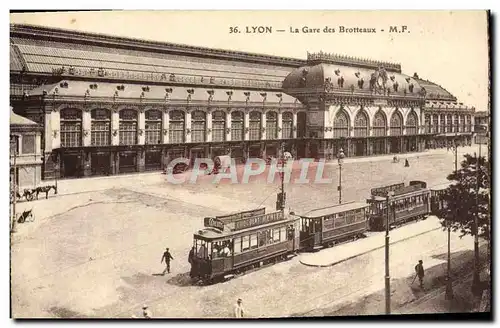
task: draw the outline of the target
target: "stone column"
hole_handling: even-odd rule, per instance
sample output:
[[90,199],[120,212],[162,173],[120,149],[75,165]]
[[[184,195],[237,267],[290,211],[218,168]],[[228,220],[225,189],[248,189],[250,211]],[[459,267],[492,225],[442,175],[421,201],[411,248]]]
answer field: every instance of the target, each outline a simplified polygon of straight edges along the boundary
[[138,113],[138,138],[137,140],[139,145],[144,145],[145,143],[145,112],[144,110],[140,110]]
[[82,144],[84,147],[89,146],[91,146],[91,114],[90,110],[84,110],[82,113],[82,125],[83,137]]
[[211,110],[207,110],[206,117],[206,142],[211,142],[212,140],[212,131],[211,133],[212,127],[212,112]]
[[111,145],[119,145],[119,112],[115,111],[112,112],[111,125],[111,133],[112,131],[111,140]]
[[164,110],[162,114],[162,139],[164,144],[168,144],[169,142],[169,112],[166,110]]
[[464,132],[462,131],[461,130],[461,121],[462,115],[458,115],[458,121],[456,123],[457,126],[456,129],[457,132]]
[[191,131],[191,111],[187,111],[185,115],[185,141],[186,143],[190,143],[191,141],[191,132],[187,133],[187,131]]
[[262,111],[261,116],[261,135],[260,139],[262,140],[266,140],[267,139],[266,122],[266,112],[264,111]]

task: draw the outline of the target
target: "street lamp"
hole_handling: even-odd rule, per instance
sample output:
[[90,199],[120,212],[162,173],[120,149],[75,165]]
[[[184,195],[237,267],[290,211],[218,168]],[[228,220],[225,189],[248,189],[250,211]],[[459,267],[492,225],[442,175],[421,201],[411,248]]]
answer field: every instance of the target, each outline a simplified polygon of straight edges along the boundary
[[13,159],[13,163],[10,165],[13,165],[13,176],[12,187],[13,191],[12,214],[13,218],[11,225],[11,233],[17,232],[17,216],[16,212],[17,192],[18,188],[17,181],[18,178],[17,173],[17,159],[19,147],[19,137],[15,135],[11,135],[11,140],[10,138],[11,146],[11,150],[13,153],[11,155]]
[[342,202],[342,170],[343,160],[345,156],[344,152],[342,148],[340,148],[338,155],[339,174],[339,183],[338,187],[339,195],[339,204],[343,203]]
[[385,303],[386,310],[386,314],[391,314],[390,288],[390,282],[389,259],[389,243],[390,239],[389,235],[390,217],[390,202],[391,198],[394,194],[394,191],[388,191],[386,197],[386,224],[385,247],[385,295],[386,305]]
[[[446,300],[450,300],[453,299],[453,293],[451,277],[451,222],[447,219],[447,239],[448,237],[447,246],[447,271],[445,297]],[[455,132],[455,136],[453,148],[454,156],[455,174],[459,173],[458,172],[458,148],[456,136]],[[455,216],[459,215],[456,208],[455,210]]]

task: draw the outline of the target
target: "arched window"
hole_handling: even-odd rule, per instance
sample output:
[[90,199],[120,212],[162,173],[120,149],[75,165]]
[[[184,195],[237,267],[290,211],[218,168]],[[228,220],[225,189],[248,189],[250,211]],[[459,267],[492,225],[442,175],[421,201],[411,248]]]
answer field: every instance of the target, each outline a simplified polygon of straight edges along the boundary
[[453,132],[459,132],[458,113],[454,115],[453,126]]
[[367,137],[368,135],[368,127],[369,129],[368,122],[368,116],[364,110],[360,110],[357,114],[355,118],[354,125],[354,136],[357,137]]
[[334,119],[334,125],[333,129],[334,134],[334,138],[344,137],[348,137],[349,135],[349,124],[348,117],[344,110],[339,110],[336,115]]
[[122,145],[132,145],[137,144],[137,124],[138,126],[137,117],[138,119],[137,111],[132,109],[122,109],[119,114],[119,143]]
[[446,115],[446,132],[452,132],[452,116],[453,115],[450,114]]
[[158,110],[148,110],[145,114],[145,144],[158,144],[162,143],[162,112]]
[[212,112],[212,141],[225,141],[226,129],[226,116],[225,112],[219,110]]
[[406,134],[409,135],[414,135],[418,134],[418,119],[416,113],[413,111],[411,111],[408,116],[407,118],[406,127]]
[[465,115],[461,115],[460,118],[460,128],[459,132],[465,132],[466,130],[466,122]]
[[261,136],[261,113],[256,111],[254,111],[250,113],[249,118],[249,140],[260,140]]
[[439,132],[441,133],[445,133],[446,131],[445,116],[446,115],[442,114],[440,116],[440,123]]
[[424,119],[425,121],[425,133],[431,133],[431,115],[427,114],[426,114]]
[[386,136],[387,128],[387,123],[386,118],[384,114],[380,109],[379,111],[377,111],[373,119],[373,136],[381,137],[382,136]]
[[81,135],[82,123],[82,111],[78,109],[67,108],[60,111],[60,133],[61,147],[77,147],[81,146],[82,134]]
[[266,138],[269,139],[277,139],[278,135],[278,131],[277,129],[278,125],[277,122],[277,113],[272,111],[270,111],[266,113]]
[[231,113],[231,140],[234,141],[240,141],[244,140],[244,113],[241,111],[235,111]]
[[170,112],[169,121],[169,143],[183,143],[185,139],[185,115],[183,111],[178,110],[174,110]]
[[284,112],[282,115],[282,139],[289,139],[293,138],[293,113],[291,112]]
[[196,110],[198,111],[193,111],[191,115],[191,135],[192,133],[191,140],[193,142],[204,142],[206,139],[206,113],[202,111]]
[[91,146],[105,146],[110,144],[111,136],[111,112],[106,109],[95,109],[91,111]]
[[472,120],[471,115],[467,115],[467,119],[466,132],[471,132],[472,130]]
[[432,132],[434,133],[438,133],[439,131],[439,115],[435,114],[434,113],[432,117],[433,123],[432,121],[433,125],[433,129]]
[[392,114],[391,119],[390,126],[391,136],[395,136],[402,135],[403,125],[402,123],[403,121],[401,113],[397,110]]

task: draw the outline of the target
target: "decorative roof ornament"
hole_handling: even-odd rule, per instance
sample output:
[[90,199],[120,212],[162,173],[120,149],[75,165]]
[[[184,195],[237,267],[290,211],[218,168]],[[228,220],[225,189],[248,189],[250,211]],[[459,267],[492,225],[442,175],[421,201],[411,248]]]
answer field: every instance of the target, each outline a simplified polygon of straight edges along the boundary
[[244,92],[244,94],[246,97],[246,102],[247,104],[250,100],[250,92]]
[[261,98],[262,96],[264,103],[267,99],[267,93],[266,92],[262,92],[261,94],[260,92]]
[[208,101],[211,102],[213,99],[214,95],[214,91],[213,89],[211,90],[207,90],[207,92],[209,95]]
[[189,102],[191,100],[192,96],[194,93],[194,89],[187,89],[188,96],[187,97],[187,101]]
[[332,92],[334,88],[334,86],[332,82],[330,77],[328,78],[326,78],[324,82],[324,90],[327,92]]
[[228,102],[232,100],[233,91],[227,91],[226,93],[228,96]]

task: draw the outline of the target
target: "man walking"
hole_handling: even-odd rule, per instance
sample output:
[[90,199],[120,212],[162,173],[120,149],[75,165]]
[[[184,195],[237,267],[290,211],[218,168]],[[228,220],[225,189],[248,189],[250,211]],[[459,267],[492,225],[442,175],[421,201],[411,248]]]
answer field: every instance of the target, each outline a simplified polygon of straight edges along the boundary
[[243,318],[244,316],[244,310],[242,306],[242,299],[238,299],[237,302],[237,303],[234,308],[234,314],[236,318]]
[[142,309],[143,309],[143,316],[145,319],[149,319],[152,318],[152,315],[147,305],[144,305]]
[[170,253],[169,250],[169,248],[166,248],[166,250],[163,254],[161,261],[162,264],[165,259],[165,261],[166,267],[162,274],[163,275],[165,275],[166,272],[170,273],[170,260],[173,260],[173,258]]
[[416,275],[418,276],[420,284],[420,287],[423,288],[424,270],[423,265],[423,261],[421,260],[419,260],[419,262],[415,267]]

